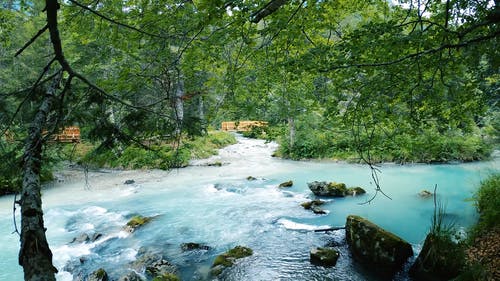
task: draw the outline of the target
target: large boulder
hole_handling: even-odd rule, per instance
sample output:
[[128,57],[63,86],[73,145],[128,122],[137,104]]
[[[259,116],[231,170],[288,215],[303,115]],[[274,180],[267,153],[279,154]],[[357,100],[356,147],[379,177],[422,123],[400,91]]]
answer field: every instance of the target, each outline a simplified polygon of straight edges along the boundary
[[410,244],[396,235],[385,230],[371,222],[359,216],[349,215],[346,222],[346,239],[354,258],[366,267],[379,273],[391,275],[400,270],[409,257],[413,256],[413,251]]
[[450,235],[443,234],[439,235],[429,233],[426,238],[423,247],[414,263],[410,269],[409,273],[413,280],[418,281],[439,281],[450,280],[459,275],[464,263],[465,252],[463,247],[453,241]]
[[328,182],[323,181],[321,182],[315,181],[307,184],[309,188],[314,194],[318,196],[337,197],[343,197],[346,195],[347,189],[345,184],[344,183]]
[[327,267],[334,266],[335,266],[339,257],[339,252],[336,250],[332,248],[315,248],[310,251],[310,262],[313,264]]
[[212,275],[218,276],[222,273],[225,268],[233,266],[236,260],[252,255],[253,253],[252,249],[242,246],[237,246],[228,251],[216,257],[213,263],[211,271]]

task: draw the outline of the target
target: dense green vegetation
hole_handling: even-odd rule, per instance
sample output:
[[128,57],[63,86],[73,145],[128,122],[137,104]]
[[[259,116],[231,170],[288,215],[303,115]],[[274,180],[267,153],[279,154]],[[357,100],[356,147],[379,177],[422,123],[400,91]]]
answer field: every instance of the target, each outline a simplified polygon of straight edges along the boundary
[[499,227],[500,221],[500,174],[497,173],[491,176],[487,179],[482,182],[478,190],[475,194],[474,198],[480,217],[477,224],[473,230],[474,237],[483,233],[494,229]]

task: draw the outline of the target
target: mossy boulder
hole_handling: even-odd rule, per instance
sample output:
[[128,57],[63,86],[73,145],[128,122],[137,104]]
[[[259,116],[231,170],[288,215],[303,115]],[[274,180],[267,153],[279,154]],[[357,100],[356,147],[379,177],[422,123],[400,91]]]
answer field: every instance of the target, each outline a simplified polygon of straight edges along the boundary
[[413,280],[418,281],[432,281],[451,280],[460,274],[460,272],[465,264],[465,250],[463,245],[456,243],[452,240],[451,235],[441,234],[443,235],[438,235],[431,233],[427,235],[421,251],[411,268],[409,272]]
[[292,187],[293,185],[293,181],[291,180],[287,181],[279,184],[279,186],[277,187],[282,188]]
[[345,183],[329,182],[330,183],[323,181],[321,182],[315,181],[307,184],[309,188],[314,194],[318,196],[335,197],[343,197],[346,195],[347,189]]
[[327,267],[334,266],[335,266],[340,255],[338,251],[332,248],[315,248],[310,251],[310,262],[313,264]]
[[257,180],[257,178],[252,176],[248,176],[246,179],[249,181],[253,181]]
[[241,246],[237,246],[228,251],[216,257],[213,263],[211,273],[216,276],[220,275],[225,268],[233,266],[236,260],[253,255],[253,250],[247,247]]
[[151,221],[154,217],[146,217],[139,215],[132,217],[127,223],[124,228],[126,231],[131,233],[135,231],[138,228],[142,226]]
[[354,258],[367,268],[379,273],[386,275],[391,275],[400,270],[409,257],[413,256],[413,251],[411,245],[401,238],[392,233],[385,230],[371,222],[359,216],[349,215],[346,222],[346,239]]
[[108,281],[109,279],[107,272],[102,268],[99,268],[99,269],[95,271],[88,276],[86,280],[89,281]]

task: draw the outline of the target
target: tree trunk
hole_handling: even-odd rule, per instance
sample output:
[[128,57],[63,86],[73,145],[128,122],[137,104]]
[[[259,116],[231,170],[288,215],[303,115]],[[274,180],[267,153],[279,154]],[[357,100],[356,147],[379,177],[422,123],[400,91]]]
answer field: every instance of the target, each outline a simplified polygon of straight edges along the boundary
[[176,123],[176,135],[180,135],[184,116],[183,98],[185,90],[184,89],[184,79],[180,71],[181,70],[178,70],[177,75],[177,80],[174,97],[174,107]]
[[289,136],[290,148],[293,148],[294,146],[296,132],[295,123],[294,117],[290,116],[288,118],[289,132]]
[[21,198],[19,202],[21,206],[21,232],[20,239],[21,245],[19,255],[19,264],[24,268],[24,279],[32,281],[55,281],[55,274],[57,270],[52,263],[52,254],[47,241],[45,233],[46,229],[44,226],[40,186],[40,176],[43,138],[42,131],[46,124],[47,118],[52,109],[56,96],[56,91],[59,85],[63,71],[60,71],[46,91],[46,94],[29,128],[27,139],[26,137],[23,159],[23,177]]

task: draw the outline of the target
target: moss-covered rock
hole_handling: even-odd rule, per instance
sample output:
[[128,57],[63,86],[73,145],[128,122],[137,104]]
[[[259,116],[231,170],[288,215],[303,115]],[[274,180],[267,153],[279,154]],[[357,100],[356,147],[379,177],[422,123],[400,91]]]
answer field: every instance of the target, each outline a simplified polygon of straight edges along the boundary
[[139,215],[132,217],[127,223],[124,228],[127,231],[131,233],[135,231],[138,228],[151,221],[154,217],[146,217]]
[[109,278],[106,271],[102,268],[99,268],[99,269],[90,274],[86,280],[89,281],[108,281],[109,279]]
[[327,202],[324,201],[319,199],[314,199],[316,200],[313,200],[301,203],[301,205],[304,209],[308,210],[312,208],[314,206],[320,206]]
[[213,263],[211,273],[216,276],[221,274],[225,268],[233,266],[236,260],[246,257],[251,256],[253,253],[252,249],[242,246],[237,246],[228,251],[216,257]]
[[329,182],[330,183],[323,181],[321,182],[315,181],[307,184],[309,188],[314,194],[318,196],[337,197],[343,197],[346,195],[347,189],[345,183]]
[[422,249],[414,263],[410,269],[410,274],[415,281],[434,281],[449,280],[459,275],[460,272],[465,264],[465,250],[463,246],[454,242],[449,235],[436,235],[430,232],[426,238]]
[[279,186],[277,187],[282,188],[292,187],[293,185],[293,181],[291,180],[287,181],[279,184]]
[[384,274],[392,274],[400,270],[409,257],[413,256],[413,251],[411,245],[407,242],[394,234],[387,231],[367,220],[361,217],[353,215],[348,215],[346,223],[346,239],[354,258],[366,267],[376,272]]
[[246,179],[249,181],[253,181],[257,180],[257,178],[252,176],[248,176]]
[[332,248],[315,248],[310,251],[310,262],[313,264],[327,267],[331,266],[335,266],[340,255],[338,251]]

